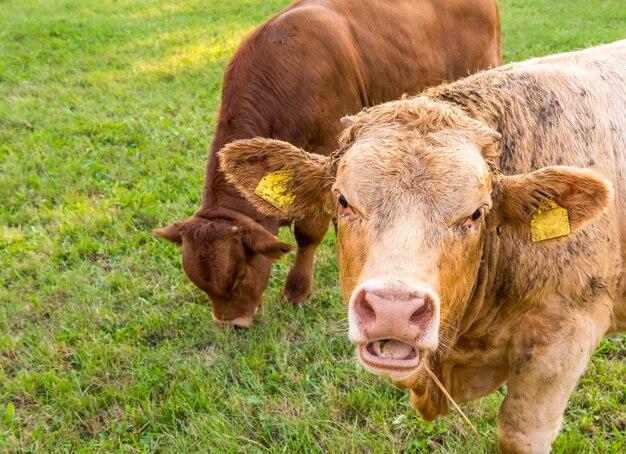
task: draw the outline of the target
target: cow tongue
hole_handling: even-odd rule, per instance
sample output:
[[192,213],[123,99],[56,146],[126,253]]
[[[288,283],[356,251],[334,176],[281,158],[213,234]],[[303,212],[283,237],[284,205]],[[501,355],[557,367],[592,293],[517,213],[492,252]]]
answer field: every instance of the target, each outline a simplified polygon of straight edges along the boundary
[[372,342],[372,347],[373,353],[382,358],[399,359],[408,359],[415,356],[415,351],[412,345],[396,340],[385,340],[383,341],[378,341]]

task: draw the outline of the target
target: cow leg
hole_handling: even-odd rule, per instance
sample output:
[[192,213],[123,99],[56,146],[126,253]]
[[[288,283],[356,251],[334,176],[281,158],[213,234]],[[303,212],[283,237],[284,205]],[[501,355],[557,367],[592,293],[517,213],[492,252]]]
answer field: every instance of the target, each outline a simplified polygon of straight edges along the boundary
[[526,316],[522,318],[511,341],[508,392],[500,409],[498,423],[499,450],[504,453],[548,453],[560,429],[564,410],[580,376],[584,371],[592,354],[609,325],[611,304],[593,304],[593,310],[584,314],[582,309],[576,309],[557,317],[552,312],[537,316]]
[[299,220],[295,222],[294,232],[297,246],[296,260],[288,275],[283,292],[283,298],[294,304],[301,304],[307,299],[311,291],[312,283],[312,271],[314,262],[315,250],[324,237],[329,225],[330,217],[324,216],[319,216],[315,218],[307,218]]

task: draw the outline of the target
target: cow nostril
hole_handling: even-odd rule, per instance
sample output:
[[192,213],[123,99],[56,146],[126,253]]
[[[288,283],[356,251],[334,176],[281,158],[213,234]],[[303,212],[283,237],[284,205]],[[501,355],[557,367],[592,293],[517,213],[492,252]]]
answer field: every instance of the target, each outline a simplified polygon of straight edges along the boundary
[[369,303],[365,300],[364,299],[363,308],[363,309],[369,316],[374,317],[375,317],[375,312],[374,310]]
[[362,292],[359,296],[356,303],[355,307],[355,311],[362,323],[368,324],[374,322],[376,318],[376,312],[366,298],[366,293]]
[[414,324],[418,324],[431,318],[432,314],[432,301],[428,298],[426,298],[418,309],[413,312],[410,318],[410,322]]

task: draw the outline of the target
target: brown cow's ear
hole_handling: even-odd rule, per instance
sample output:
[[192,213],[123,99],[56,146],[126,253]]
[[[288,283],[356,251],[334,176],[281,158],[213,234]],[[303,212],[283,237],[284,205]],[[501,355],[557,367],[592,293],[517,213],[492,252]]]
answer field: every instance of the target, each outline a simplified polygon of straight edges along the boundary
[[272,259],[280,259],[284,253],[290,252],[292,248],[289,244],[281,241],[261,227],[259,226],[255,226],[246,230],[243,235],[243,240],[246,246],[256,253],[264,255]]
[[180,227],[183,223],[180,221],[178,221],[166,227],[153,229],[153,233],[157,236],[165,239],[174,243],[182,243],[182,239],[180,231]]
[[587,223],[601,215],[608,205],[613,195],[612,183],[592,170],[573,167],[560,166],[546,167],[526,175],[507,176],[501,177],[495,182],[494,197],[494,203],[503,223],[507,223],[523,229],[530,228],[531,218],[536,214],[541,202],[548,200],[552,200],[561,207],[567,209],[571,233],[578,231]]
[[247,140],[241,140],[230,143],[221,150],[219,155],[221,166],[228,180],[264,215],[278,219],[292,219],[334,212],[334,198],[331,190],[334,179],[329,170],[329,158],[307,152],[288,143],[272,139],[256,138]]

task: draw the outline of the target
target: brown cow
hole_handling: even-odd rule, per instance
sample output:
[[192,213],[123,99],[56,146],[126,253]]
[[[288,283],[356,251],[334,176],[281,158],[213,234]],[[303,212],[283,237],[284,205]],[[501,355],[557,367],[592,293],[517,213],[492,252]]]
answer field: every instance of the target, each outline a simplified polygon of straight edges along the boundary
[[[362,364],[373,373],[390,376],[397,385],[411,388],[411,402],[427,420],[449,411],[449,403],[424,368],[426,363],[457,402],[480,398],[508,381],[508,392],[499,413],[499,441],[502,452],[548,452],[559,429],[566,403],[595,348],[606,333],[626,330],[626,95],[626,40],[615,44],[509,65],[426,91],[420,96],[379,105],[350,118],[340,141],[340,150],[330,158],[316,157],[283,142],[260,139],[232,143],[222,151],[222,164],[228,177],[266,216],[303,216],[338,213],[338,249],[342,292],[348,307],[349,333]],[[294,180],[282,184],[296,196],[285,215],[250,191],[262,175],[277,168]]]
[[[259,27],[244,39],[228,66],[224,78],[221,109],[208,160],[201,208],[189,219],[154,231],[157,235],[182,245],[183,267],[190,280],[207,293],[212,302],[214,319],[240,326],[249,325],[268,282],[272,261],[291,249],[290,245],[275,239],[280,223],[256,211],[224,178],[217,161],[217,151],[233,140],[260,136],[285,140],[323,156],[336,149],[341,117],[378,103],[396,98],[405,93],[416,93],[427,86],[457,79],[478,70],[501,64],[499,21],[496,0],[401,0],[392,2],[353,0],[318,1],[304,0],[295,3]],[[295,263],[287,278],[283,296],[292,303],[303,303],[310,293],[314,252],[327,230],[330,216],[304,218],[295,223],[295,236],[298,247]]]

